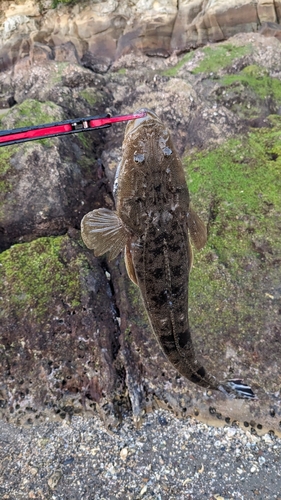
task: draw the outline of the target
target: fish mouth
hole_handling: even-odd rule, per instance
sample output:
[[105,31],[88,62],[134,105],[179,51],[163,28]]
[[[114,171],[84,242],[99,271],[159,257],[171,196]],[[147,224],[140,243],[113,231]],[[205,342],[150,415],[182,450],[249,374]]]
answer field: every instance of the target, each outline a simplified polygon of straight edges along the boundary
[[129,122],[126,127],[125,134],[126,137],[131,134],[135,132],[138,128],[143,126],[144,125],[149,125],[156,122],[160,124],[162,124],[161,120],[158,117],[154,112],[147,108],[142,108],[134,112],[137,114],[138,113],[147,113],[142,118],[138,118]]

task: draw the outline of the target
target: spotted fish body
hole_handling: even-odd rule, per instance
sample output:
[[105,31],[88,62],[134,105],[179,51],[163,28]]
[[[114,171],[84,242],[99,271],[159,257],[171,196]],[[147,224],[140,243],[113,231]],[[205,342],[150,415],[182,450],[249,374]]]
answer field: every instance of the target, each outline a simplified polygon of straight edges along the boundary
[[204,246],[207,236],[205,226],[190,205],[190,198],[181,161],[174,147],[168,130],[154,113],[146,109],[141,109],[147,113],[143,118],[134,120],[127,125],[122,149],[123,153],[122,160],[118,168],[115,183],[116,213],[105,209],[98,209],[91,212],[84,217],[81,224],[83,238],[86,245],[94,250],[97,256],[109,251],[109,258],[114,258],[124,247],[127,272],[132,281],[139,287],[152,329],[163,351],[178,372],[191,381],[203,387],[217,389],[234,396],[251,398],[255,397],[251,389],[239,380],[235,380],[219,383],[196,359],[190,333],[188,314],[188,290],[189,274],[192,264],[192,250],[190,245],[189,236],[197,250]]

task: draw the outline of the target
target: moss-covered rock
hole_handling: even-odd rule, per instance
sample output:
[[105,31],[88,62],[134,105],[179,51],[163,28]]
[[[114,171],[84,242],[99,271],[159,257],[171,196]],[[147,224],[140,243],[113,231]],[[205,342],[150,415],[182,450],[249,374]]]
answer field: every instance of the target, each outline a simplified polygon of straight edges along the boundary
[[241,118],[251,119],[277,112],[280,108],[281,102],[281,83],[279,79],[271,76],[266,68],[252,64],[243,68],[239,73],[233,74],[227,74],[219,79],[219,87],[216,91],[217,96],[220,103],[225,105],[234,112],[238,113]]
[[94,89],[92,88],[86,88],[82,90],[80,94],[82,98],[84,98],[88,104],[92,107],[93,107],[99,102],[103,99],[102,98],[101,94]]
[[199,51],[192,51],[184,55],[176,65],[164,71],[163,74],[167,76],[174,77],[178,75],[179,71],[183,68],[190,68],[190,72],[194,74],[203,73],[212,75],[225,68],[230,67],[233,62],[252,52],[253,48],[251,44],[247,44],[243,46],[232,45],[231,42],[216,46],[209,46],[204,48]]
[[70,6],[73,5],[79,1],[77,0],[52,0],[52,8],[56,8],[59,4],[70,5]]
[[91,253],[86,251],[77,233],[72,232],[72,237],[66,236],[40,238],[33,242],[15,245],[0,255],[0,287],[1,291],[0,308],[0,385],[3,390],[1,407],[3,412],[19,423],[40,421],[53,414],[65,419],[66,414],[80,413],[85,409],[89,410],[105,397],[107,401],[111,398],[118,379],[113,363],[118,349],[118,327],[111,290],[103,270]]
[[[36,141],[0,148],[0,225],[3,229],[3,237],[0,242],[0,251],[6,248],[12,243],[29,240],[38,236],[53,234],[60,234],[66,231],[69,226],[79,227],[81,218],[87,210],[85,203],[89,195],[89,209],[101,198],[106,190],[106,185],[95,186],[95,182],[98,178],[98,167],[96,163],[97,152],[92,152],[93,132],[88,132],[76,137],[67,136],[63,138],[47,138]],[[54,122],[62,120],[65,116],[62,108],[50,101],[43,103],[33,99],[28,99],[15,106],[1,117],[0,124],[3,129],[17,128]],[[96,142],[100,136],[98,132],[94,132]]]
[[[70,263],[63,262],[62,256],[66,238],[62,236],[40,238],[28,244],[20,244],[13,246],[8,251],[0,253],[0,277],[1,289],[5,289],[5,293],[2,297],[0,316],[4,312],[17,321],[21,321],[26,315],[33,321],[40,322],[59,295],[63,296],[65,304],[74,309],[81,305],[79,272],[83,269],[83,259],[82,255]],[[88,265],[85,257],[84,259],[84,265]]]
[[25,101],[15,106],[1,118],[0,121],[1,128],[17,128],[43,124],[57,121],[62,119],[62,112],[61,108],[51,101],[42,102],[32,99],[26,99]]
[[281,248],[280,218],[281,214],[281,122],[280,117],[272,117],[273,127],[253,130],[246,135],[229,140],[219,147],[208,151],[195,153],[185,157],[188,183],[194,203],[205,215],[208,226],[208,242],[205,248],[196,258],[195,265],[191,275],[190,294],[191,321],[198,341],[198,347],[213,366],[221,366],[226,377],[241,371],[247,380],[252,377],[268,391],[275,392],[280,388],[279,361],[281,355],[280,344],[278,340],[280,328],[279,307],[280,295],[278,274]]

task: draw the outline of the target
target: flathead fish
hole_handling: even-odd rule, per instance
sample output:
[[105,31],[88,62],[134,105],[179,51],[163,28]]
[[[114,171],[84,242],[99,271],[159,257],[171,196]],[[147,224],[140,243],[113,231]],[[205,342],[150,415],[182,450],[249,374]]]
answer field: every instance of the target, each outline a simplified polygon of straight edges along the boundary
[[96,257],[109,252],[108,259],[114,259],[124,248],[126,269],[131,280],[139,287],[152,329],[165,355],[181,375],[202,387],[219,390],[232,397],[255,398],[251,388],[237,379],[220,382],[205,370],[196,358],[191,337],[188,314],[188,293],[189,275],[192,264],[192,252],[190,238],[196,249],[200,249],[206,244],[207,234],[205,226],[190,204],[190,198],[182,163],[174,147],[169,131],[153,111],[143,109],[138,112],[146,112],[146,116],[127,123],[122,150],[122,159],[117,170],[114,186],[116,212],[101,207],[85,215],[81,223],[82,237],[87,247],[94,250]]

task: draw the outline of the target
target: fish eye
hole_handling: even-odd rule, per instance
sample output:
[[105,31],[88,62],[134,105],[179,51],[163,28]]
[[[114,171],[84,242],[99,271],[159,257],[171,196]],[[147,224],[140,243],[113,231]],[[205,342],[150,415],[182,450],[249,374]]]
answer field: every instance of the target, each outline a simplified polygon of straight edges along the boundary
[[144,155],[145,154],[134,154],[134,161],[138,163],[143,163],[145,158]]
[[164,156],[170,156],[172,154],[172,150],[168,147],[166,147],[168,146],[164,147],[162,151],[163,151]]

